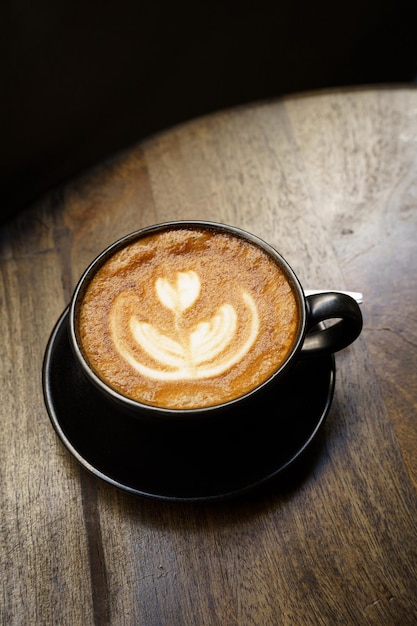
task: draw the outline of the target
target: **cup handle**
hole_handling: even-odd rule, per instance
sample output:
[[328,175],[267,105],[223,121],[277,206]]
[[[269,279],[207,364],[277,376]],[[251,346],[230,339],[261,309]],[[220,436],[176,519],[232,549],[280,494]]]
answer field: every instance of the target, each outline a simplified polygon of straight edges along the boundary
[[[358,304],[351,296],[337,292],[325,292],[306,296],[307,326],[307,331],[301,351],[301,356],[315,356],[334,353],[348,346],[360,335],[363,323],[362,314]],[[335,323],[324,328],[319,328],[318,324],[326,320],[335,320]]]

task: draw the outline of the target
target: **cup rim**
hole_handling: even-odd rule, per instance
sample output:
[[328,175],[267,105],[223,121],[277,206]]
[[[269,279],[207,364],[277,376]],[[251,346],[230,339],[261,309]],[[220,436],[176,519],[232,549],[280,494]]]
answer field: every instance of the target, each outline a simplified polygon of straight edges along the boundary
[[[208,417],[217,412],[236,407],[246,400],[264,391],[277,381],[294,361],[296,355],[300,352],[306,332],[306,320],[307,316],[304,293],[300,282],[293,269],[281,254],[271,245],[258,236],[238,227],[219,222],[203,220],[177,220],[162,222],[144,227],[123,236],[102,250],[88,265],[81,275],[73,292],[69,307],[69,338],[74,355],[87,378],[109,399],[133,413],[144,413],[158,417]],[[120,393],[103,380],[89,364],[82,350],[77,334],[77,317],[80,304],[90,279],[112,255],[127,244],[149,235],[169,229],[179,229],[187,227],[209,229],[230,234],[256,245],[278,262],[292,286],[297,300],[299,315],[299,322],[298,335],[288,355],[278,368],[265,380],[256,387],[237,397],[218,404],[201,407],[187,408],[171,408],[148,404],[134,399]]]

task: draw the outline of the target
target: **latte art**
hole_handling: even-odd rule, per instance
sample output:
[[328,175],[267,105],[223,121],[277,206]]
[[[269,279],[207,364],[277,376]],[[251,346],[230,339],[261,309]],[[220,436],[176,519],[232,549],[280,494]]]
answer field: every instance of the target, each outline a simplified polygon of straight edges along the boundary
[[[124,307],[118,305],[119,299],[115,301],[110,312],[111,334],[116,349],[120,356],[143,376],[159,381],[194,380],[218,376],[237,364],[248,352],[256,339],[259,329],[259,318],[255,302],[247,292],[242,291],[242,300],[250,313],[251,321],[243,341],[235,341],[236,332],[239,325],[238,314],[233,306],[227,303],[222,304],[209,321],[201,321],[193,328],[187,328],[182,322],[182,313],[194,304],[200,292],[201,285],[198,275],[193,271],[177,273],[176,286],[172,286],[167,279],[157,278],[155,289],[162,305],[171,310],[174,319],[175,337],[167,336],[151,323],[140,321],[136,314],[125,320],[123,313]],[[158,367],[150,367],[136,357],[134,351],[129,348],[129,341],[125,340],[127,327],[130,331],[131,337],[139,348],[156,363]],[[123,294],[120,298],[129,298],[129,294]]]
[[78,339],[82,352],[95,373],[112,388],[123,395],[147,404],[174,409],[208,407],[242,396],[269,378],[285,359],[294,343],[299,323],[297,303],[292,287],[285,273],[273,258],[257,245],[230,233],[200,226],[169,229],[158,231],[128,242],[105,261],[88,284],[78,311]]

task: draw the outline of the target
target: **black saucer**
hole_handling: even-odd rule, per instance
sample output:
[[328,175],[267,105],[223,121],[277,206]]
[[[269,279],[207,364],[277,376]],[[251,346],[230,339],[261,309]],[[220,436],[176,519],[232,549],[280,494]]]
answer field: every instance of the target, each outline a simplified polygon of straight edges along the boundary
[[43,382],[45,402],[52,423],[63,444],[86,469],[107,482],[128,492],[161,500],[182,501],[217,500],[237,495],[263,484],[277,476],[300,456],[314,439],[325,420],[333,397],[335,377],[334,356],[329,356],[299,361],[285,379],[284,383],[245,410],[253,412],[254,422],[227,436],[219,434],[190,439],[179,433],[162,434],[154,429],[147,429],[131,418],[116,414],[98,394],[79,369],[73,357],[67,334],[68,310],[64,310],[50,338],[44,359]]

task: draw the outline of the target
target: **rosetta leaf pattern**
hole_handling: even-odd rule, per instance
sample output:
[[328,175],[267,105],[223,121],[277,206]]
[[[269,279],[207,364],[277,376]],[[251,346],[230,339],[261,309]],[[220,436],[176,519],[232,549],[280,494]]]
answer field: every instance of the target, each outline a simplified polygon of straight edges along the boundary
[[221,304],[209,320],[201,321],[191,328],[184,323],[183,313],[196,302],[200,294],[201,284],[198,275],[193,271],[178,272],[174,284],[165,278],[158,278],[155,283],[156,293],[162,305],[172,311],[175,330],[175,338],[159,330],[156,326],[133,315],[129,319],[127,325],[134,343],[153,360],[154,365],[147,364],[138,358],[136,351],[131,349],[129,342],[124,340],[126,327],[123,323],[123,313],[119,318],[117,304],[115,314],[112,318],[112,335],[117,351],[138,373],[150,379],[162,381],[187,379],[194,380],[218,376],[236,365],[248,352],[255,341],[259,331],[259,317],[256,305],[250,294],[242,290],[242,298],[249,321],[245,335],[234,346],[232,342],[236,339],[239,320],[235,307],[226,302]]

